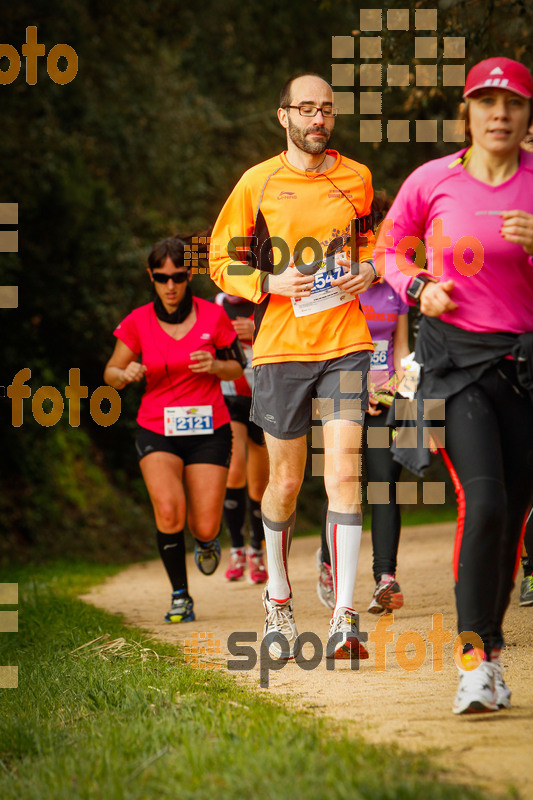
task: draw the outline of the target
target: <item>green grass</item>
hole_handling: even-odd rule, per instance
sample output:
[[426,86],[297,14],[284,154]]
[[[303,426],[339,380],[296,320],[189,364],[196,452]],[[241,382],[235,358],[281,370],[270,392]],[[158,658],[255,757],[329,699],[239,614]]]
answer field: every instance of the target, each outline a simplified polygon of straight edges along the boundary
[[[439,774],[425,758],[403,754],[393,748],[379,749],[347,736],[340,726],[289,710],[282,703],[239,686],[225,673],[191,669],[176,648],[147,639],[145,632],[123,626],[119,619],[78,601],[74,595],[111,572],[108,568],[80,564],[50,568],[0,575],[0,580],[19,581],[20,631],[0,636],[0,664],[19,666],[19,689],[0,689],[0,797],[4,800],[76,800],[80,798],[108,800],[187,800],[191,798],[258,798],[304,800],[361,798],[370,800],[420,798],[482,798],[481,792],[438,782]],[[75,649],[106,633],[112,640],[123,636],[130,647],[104,657]]]

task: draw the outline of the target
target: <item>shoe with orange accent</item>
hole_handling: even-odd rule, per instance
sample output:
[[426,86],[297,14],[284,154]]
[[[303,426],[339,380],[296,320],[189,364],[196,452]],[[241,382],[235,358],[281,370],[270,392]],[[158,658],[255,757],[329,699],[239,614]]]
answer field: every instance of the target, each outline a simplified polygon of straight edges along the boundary
[[345,659],[364,660],[369,658],[369,654],[362,642],[362,636],[359,631],[359,618],[357,613],[352,609],[344,608],[340,608],[331,620],[329,631],[329,636],[326,648],[326,658]]
[[389,613],[402,607],[404,602],[400,586],[392,575],[382,576],[380,581],[376,585],[368,612],[374,614]]
[[499,710],[495,692],[495,672],[493,664],[484,660],[484,654],[475,648],[461,657],[462,667],[459,671],[459,685],[453,706],[453,714],[467,714],[493,712]]

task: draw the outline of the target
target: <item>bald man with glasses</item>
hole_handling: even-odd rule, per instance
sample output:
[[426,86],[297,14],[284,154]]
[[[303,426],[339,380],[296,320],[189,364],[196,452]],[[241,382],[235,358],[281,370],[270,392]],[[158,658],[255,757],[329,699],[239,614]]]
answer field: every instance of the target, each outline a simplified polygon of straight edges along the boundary
[[367,376],[373,345],[357,296],[378,279],[371,259],[374,239],[370,226],[370,207],[373,196],[371,176],[367,167],[327,148],[337,116],[330,85],[318,75],[308,73],[291,78],[282,89],[277,117],[287,134],[287,150],[245,172],[219,214],[212,234],[210,262],[212,279],[226,292],[244,297],[256,303],[253,351],[254,383],[251,419],[264,430],[270,461],[270,479],[262,501],[269,579],[263,598],[266,614],[265,632],[272,658],[289,659],[297,655],[298,645],[288,567],[289,550],[295,525],[296,502],[304,476],[308,434],[313,421],[322,424],[324,452],[324,480],[329,503],[327,527],[336,601],[329,631],[327,656],[335,658],[368,658],[352,603],[361,535],[361,449],[364,412],[368,406]]

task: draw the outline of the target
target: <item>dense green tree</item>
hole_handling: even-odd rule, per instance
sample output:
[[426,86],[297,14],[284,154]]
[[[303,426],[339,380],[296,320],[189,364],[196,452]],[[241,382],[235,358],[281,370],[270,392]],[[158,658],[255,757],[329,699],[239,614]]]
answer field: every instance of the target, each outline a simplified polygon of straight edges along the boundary
[[[28,25],[35,25],[47,53],[56,43],[68,43],[79,55],[79,73],[69,84],[58,85],[47,75],[45,58],[39,58],[37,84],[26,84],[24,63],[16,81],[0,87],[2,114],[0,201],[19,203],[19,253],[0,255],[1,283],[19,285],[20,308],[0,311],[2,330],[1,385],[7,386],[21,367],[32,369],[31,390],[46,383],[63,390],[71,367],[79,368],[90,393],[102,383],[102,368],[112,347],[112,328],[127,311],[150,297],[143,265],[149,245],[165,235],[207,228],[236,180],[246,168],[282,149],[285,139],[275,117],[279,90],[288,75],[305,69],[331,76],[331,36],[355,36],[355,89],[358,93],[358,52],[360,4],[346,0],[241,3],[236,0],[203,0],[187,3],[171,0],[20,0],[1,9],[0,40],[21,51]],[[13,428],[9,401],[0,402],[4,457],[0,463],[0,516],[6,550],[11,542],[43,541],[46,549],[66,546],[58,531],[88,542],[83,531],[101,529],[100,546],[107,538],[106,526],[121,530],[117,508],[131,510],[120,541],[140,541],[143,524],[135,503],[142,495],[131,448],[131,433],[139,392],[124,392],[121,419],[110,429],[94,424],[84,400],[81,429],[70,428],[66,413],[56,427],[42,428],[31,417],[31,401],[26,401],[24,426]],[[439,4],[398,1],[383,3],[367,0],[368,8],[439,7],[439,36],[466,36],[468,63],[498,53],[527,59],[533,7],[527,0],[440,0]],[[456,149],[453,144],[360,144],[358,114],[339,117],[333,146],[371,165],[376,185],[393,193],[406,174],[425,159]],[[393,118],[452,118],[461,94],[459,88],[384,89],[384,115]],[[408,32],[383,31],[383,63],[414,64],[413,29]],[[200,292],[213,294],[214,288],[206,278],[197,279]],[[130,506],[124,495],[113,504],[113,490],[129,494]]]

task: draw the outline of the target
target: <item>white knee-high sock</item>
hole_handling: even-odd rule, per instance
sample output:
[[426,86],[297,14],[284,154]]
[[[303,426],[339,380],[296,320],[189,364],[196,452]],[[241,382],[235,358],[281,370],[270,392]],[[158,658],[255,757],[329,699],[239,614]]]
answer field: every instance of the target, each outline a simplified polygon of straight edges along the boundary
[[328,511],[327,516],[327,539],[330,552],[332,572],[335,594],[335,603],[334,616],[339,608],[343,607],[353,609],[353,596],[359,553],[362,530],[362,514],[343,513]]
[[288,557],[292,540],[292,535],[294,530],[295,516],[295,511],[289,519],[283,522],[274,522],[263,516],[263,522],[269,574],[268,587],[269,599],[284,602],[291,594],[291,589],[288,577]]

